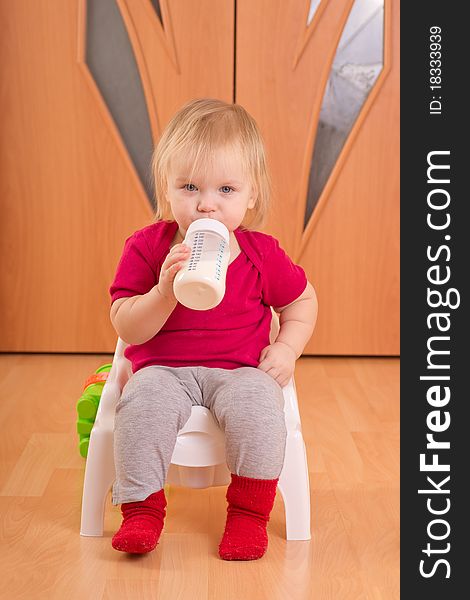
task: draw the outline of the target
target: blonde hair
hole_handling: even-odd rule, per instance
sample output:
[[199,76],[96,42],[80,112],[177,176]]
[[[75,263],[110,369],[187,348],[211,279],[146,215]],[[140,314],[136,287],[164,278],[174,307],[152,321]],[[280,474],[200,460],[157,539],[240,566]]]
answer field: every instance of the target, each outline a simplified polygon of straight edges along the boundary
[[242,224],[245,229],[261,227],[264,223],[270,207],[271,189],[271,179],[267,169],[263,139],[255,121],[242,106],[215,99],[205,98],[190,101],[177,112],[166,126],[152,155],[151,170],[155,187],[155,197],[156,203],[155,220],[174,220],[169,203],[166,199],[168,179],[171,163],[177,156],[182,156],[192,164],[191,178],[196,169],[202,166],[207,169],[214,151],[221,148],[229,148],[238,153],[245,171],[248,175],[256,193],[256,201],[253,209],[248,209]]

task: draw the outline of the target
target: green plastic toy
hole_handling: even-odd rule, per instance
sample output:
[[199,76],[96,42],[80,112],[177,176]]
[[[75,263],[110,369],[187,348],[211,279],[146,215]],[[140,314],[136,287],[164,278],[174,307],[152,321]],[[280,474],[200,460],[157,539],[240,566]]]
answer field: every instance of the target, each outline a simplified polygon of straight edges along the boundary
[[77,403],[77,409],[78,417],[76,425],[79,438],[79,447],[80,455],[85,458],[87,457],[90,434],[94,424],[103,388],[107,378],[107,375],[111,369],[112,364],[105,364],[98,368],[93,375],[86,380],[83,393]]

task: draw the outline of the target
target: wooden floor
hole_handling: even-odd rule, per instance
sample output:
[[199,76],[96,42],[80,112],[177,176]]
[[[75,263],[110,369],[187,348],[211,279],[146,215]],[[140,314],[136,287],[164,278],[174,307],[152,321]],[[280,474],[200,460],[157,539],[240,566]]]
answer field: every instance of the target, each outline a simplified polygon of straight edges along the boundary
[[255,600],[346,599],[390,600],[399,598],[399,359],[382,358],[302,358],[297,362],[296,379],[304,437],[307,447],[310,475],[312,518],[312,541],[286,542],[282,498],[277,495],[269,526],[269,550],[261,560],[250,562],[229,562],[218,559],[217,548],[225,524],[225,487],[198,490],[170,487],[165,531],[155,552],[142,557],[131,557],[113,550],[109,541],[120,523],[119,509],[108,502],[104,538],[83,538],[79,534],[84,459],[78,454],[75,405],[86,377],[102,364],[111,361],[108,355],[0,355],[0,553],[0,597],[15,600],[115,600],[128,599]]

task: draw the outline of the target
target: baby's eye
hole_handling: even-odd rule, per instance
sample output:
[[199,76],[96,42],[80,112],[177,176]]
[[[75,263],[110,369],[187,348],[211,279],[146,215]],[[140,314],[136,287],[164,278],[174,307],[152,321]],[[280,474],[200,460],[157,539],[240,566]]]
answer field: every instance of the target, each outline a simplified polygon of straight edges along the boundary
[[232,187],[228,186],[222,186],[221,189],[224,193],[225,194],[227,194],[235,190]]
[[[187,184],[185,184],[184,189],[186,189],[188,191],[195,191],[195,189],[197,189],[195,185],[191,183]],[[191,187],[194,189],[189,189]]]

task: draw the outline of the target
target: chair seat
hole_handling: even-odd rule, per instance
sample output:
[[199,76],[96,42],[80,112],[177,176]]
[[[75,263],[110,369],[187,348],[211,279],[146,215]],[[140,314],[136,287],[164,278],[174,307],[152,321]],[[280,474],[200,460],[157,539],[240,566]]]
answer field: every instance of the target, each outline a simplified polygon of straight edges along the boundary
[[190,417],[183,428],[179,431],[176,443],[171,460],[171,464],[186,467],[204,467],[225,464],[225,439],[222,431],[217,424],[212,414],[206,407],[200,406],[193,406]]

